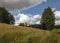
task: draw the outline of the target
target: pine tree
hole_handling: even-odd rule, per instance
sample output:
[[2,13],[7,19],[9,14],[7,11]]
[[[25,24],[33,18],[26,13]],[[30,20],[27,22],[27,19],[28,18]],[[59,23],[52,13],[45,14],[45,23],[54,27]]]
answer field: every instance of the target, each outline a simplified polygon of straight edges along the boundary
[[42,15],[41,22],[41,28],[47,30],[52,30],[55,24],[55,16],[51,8],[49,7],[45,9]]

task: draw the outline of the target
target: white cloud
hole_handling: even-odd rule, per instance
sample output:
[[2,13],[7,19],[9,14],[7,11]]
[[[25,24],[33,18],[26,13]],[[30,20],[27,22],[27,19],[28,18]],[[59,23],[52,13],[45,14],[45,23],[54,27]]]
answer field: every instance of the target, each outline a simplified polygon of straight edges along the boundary
[[35,5],[40,4],[43,2],[47,2],[47,0],[0,0],[0,6],[1,6],[5,7],[10,10],[15,9],[20,9],[31,6]]
[[55,11],[54,13],[57,20],[59,19],[60,21],[60,11]]
[[30,0],[31,5],[32,4],[36,4],[37,3],[38,4],[43,2],[47,2],[47,0]]
[[40,24],[40,21],[37,21],[36,24]]
[[30,17],[27,15],[19,13],[16,17],[15,15],[16,19],[18,16],[19,20],[15,20],[17,21],[14,23],[18,24],[22,23],[26,23],[30,24],[31,22],[31,17]]
[[17,25],[21,23],[33,24],[31,23],[34,22],[36,21],[36,24],[38,20],[39,22],[41,18],[41,15],[37,14],[39,15],[35,15],[31,17],[31,16],[19,13],[16,17],[15,15],[16,18],[19,17],[19,20],[16,20],[15,25]]
[[55,22],[55,25],[60,25],[60,20],[59,20]]
[[60,11],[56,11],[54,12],[56,20],[55,24],[58,25],[60,24]]
[[37,20],[37,21],[41,19],[41,15],[38,14],[33,16],[33,20]]
[[56,9],[57,8],[52,8],[52,11],[55,11]]
[[[28,24],[33,24],[33,22],[36,22],[36,24],[39,24],[41,19],[41,15],[39,14],[32,16],[28,14],[23,14],[19,13],[16,17],[15,15],[15,18],[19,18],[19,20],[16,20],[15,24],[16,22],[16,26],[17,25],[21,23],[25,23],[26,22]],[[54,11],[55,16],[56,20],[55,21],[55,25],[60,25],[60,11]]]

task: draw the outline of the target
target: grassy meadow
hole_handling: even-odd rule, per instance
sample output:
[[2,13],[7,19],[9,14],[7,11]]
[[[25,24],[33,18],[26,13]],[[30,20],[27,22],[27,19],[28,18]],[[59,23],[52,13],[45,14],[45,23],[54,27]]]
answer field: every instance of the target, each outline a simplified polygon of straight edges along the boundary
[[27,27],[20,26],[16,26],[5,24],[1,24],[0,22],[0,43],[60,43],[60,29],[55,29],[51,31],[43,30],[35,28]]

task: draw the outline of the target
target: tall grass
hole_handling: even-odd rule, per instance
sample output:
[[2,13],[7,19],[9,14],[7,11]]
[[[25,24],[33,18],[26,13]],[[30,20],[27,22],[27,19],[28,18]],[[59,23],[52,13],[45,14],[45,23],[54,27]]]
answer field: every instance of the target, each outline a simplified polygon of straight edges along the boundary
[[56,33],[55,30],[51,31],[42,30],[35,28],[26,27],[20,26],[16,26],[5,24],[1,24],[0,22],[0,43],[60,43],[60,34]]

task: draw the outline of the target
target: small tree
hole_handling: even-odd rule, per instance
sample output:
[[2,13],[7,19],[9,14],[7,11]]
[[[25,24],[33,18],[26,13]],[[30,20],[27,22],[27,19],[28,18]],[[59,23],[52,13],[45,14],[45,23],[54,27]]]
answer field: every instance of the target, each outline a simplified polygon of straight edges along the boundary
[[13,16],[3,7],[0,7],[0,23],[5,23],[10,24],[14,24],[15,21]]
[[55,24],[55,17],[54,13],[53,13],[51,8],[49,7],[45,9],[42,15],[41,22],[41,28],[44,29],[50,30],[53,29],[53,28]]

